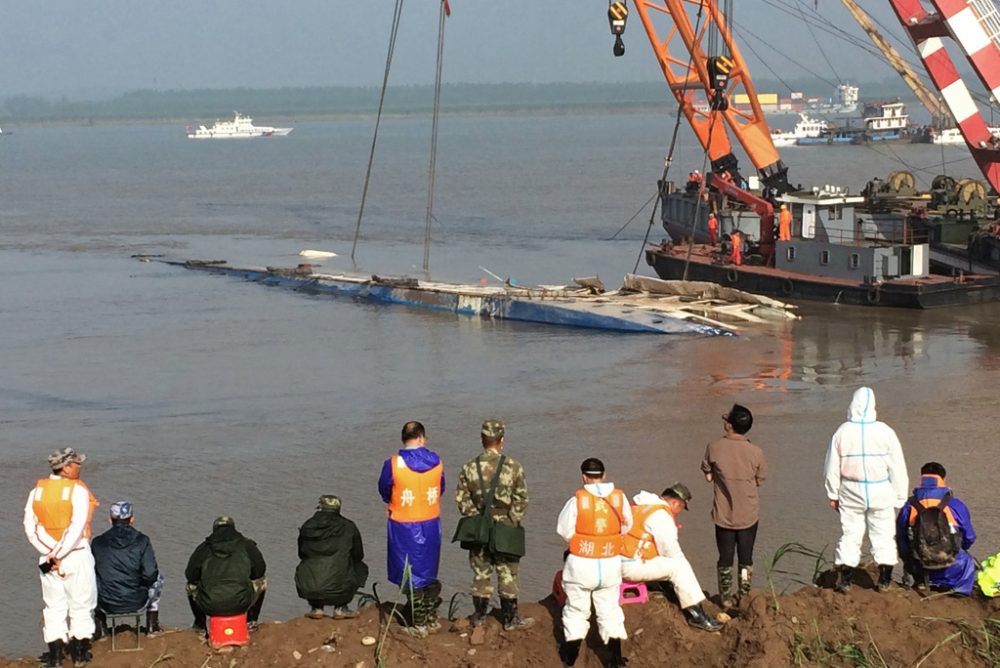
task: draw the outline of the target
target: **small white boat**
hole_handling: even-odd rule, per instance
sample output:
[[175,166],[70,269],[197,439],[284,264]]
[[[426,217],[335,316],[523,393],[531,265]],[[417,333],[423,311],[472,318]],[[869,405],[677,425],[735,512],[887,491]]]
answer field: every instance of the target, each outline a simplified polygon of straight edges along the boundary
[[234,120],[230,121],[217,120],[212,127],[200,126],[194,131],[189,125],[187,129],[187,138],[192,139],[254,138],[253,137],[287,136],[294,128],[281,128],[266,126],[254,126],[251,117],[241,115],[239,112],[235,112]]
[[[932,131],[931,138],[931,143],[938,145],[945,145],[964,146],[965,142],[964,138],[958,127]],[[1000,140],[1000,127],[991,127],[988,128],[993,136]]]
[[827,121],[813,118],[804,113],[799,114],[800,119],[791,131],[785,131],[777,129],[771,131],[771,138],[775,147],[785,147],[797,145],[799,139],[820,137],[825,131],[829,130],[830,125]]
[[330,251],[326,251],[310,249],[300,250],[298,254],[304,258],[316,260],[337,257],[337,253]]

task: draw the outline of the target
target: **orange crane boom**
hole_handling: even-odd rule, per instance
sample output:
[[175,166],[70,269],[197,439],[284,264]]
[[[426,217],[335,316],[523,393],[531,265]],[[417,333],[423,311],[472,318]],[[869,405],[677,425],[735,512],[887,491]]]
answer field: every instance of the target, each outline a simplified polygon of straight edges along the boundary
[[[743,148],[768,188],[783,192],[788,190],[787,170],[772,142],[770,130],[760,106],[748,69],[716,0],[633,0],[664,76],[670,89],[711,161],[712,171],[718,174],[728,172],[739,183],[738,160],[732,150],[727,128]],[[749,98],[750,112],[734,109],[728,102],[729,97],[742,92]],[[705,43],[718,39],[724,54],[711,55],[705,47]]]

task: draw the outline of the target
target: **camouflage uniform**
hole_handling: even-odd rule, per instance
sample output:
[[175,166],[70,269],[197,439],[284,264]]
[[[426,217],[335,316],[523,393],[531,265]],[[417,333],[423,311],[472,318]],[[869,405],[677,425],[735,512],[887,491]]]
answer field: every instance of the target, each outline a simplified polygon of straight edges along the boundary
[[[519,591],[519,560],[493,556],[487,546],[469,550],[469,559],[473,574],[472,596],[489,598],[492,594],[492,570],[496,569],[500,599],[517,599]],[[485,450],[476,458],[466,463],[462,468],[456,488],[456,501],[463,516],[471,516],[479,514],[496,471],[500,453],[491,448]],[[493,515],[496,521],[513,526],[520,525],[528,504],[528,493],[522,464],[507,455],[498,481],[493,506]],[[480,461],[485,489],[481,487],[476,461]]]

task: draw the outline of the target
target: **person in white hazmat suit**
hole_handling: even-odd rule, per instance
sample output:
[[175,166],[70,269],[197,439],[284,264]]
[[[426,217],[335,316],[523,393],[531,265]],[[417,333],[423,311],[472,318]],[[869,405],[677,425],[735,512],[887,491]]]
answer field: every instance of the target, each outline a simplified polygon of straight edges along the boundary
[[648,491],[641,491],[633,497],[633,525],[624,538],[622,569],[622,579],[631,582],[648,582],[665,581],[670,582],[690,625],[699,629],[712,632],[721,630],[721,625],[706,614],[701,604],[706,598],[694,572],[679,544],[677,515],[688,508],[688,504],[692,497],[690,490],[683,483],[675,482],[658,496]]
[[598,458],[588,458],[581,465],[583,486],[564,506],[557,520],[557,532],[569,545],[562,573],[562,586],[567,598],[562,611],[563,640],[559,648],[559,654],[565,666],[575,665],[581,645],[589,630],[592,603],[596,613],[599,635],[609,650],[611,657],[609,668],[620,668],[627,664],[622,655],[621,643],[627,636],[624,624],[624,615],[619,602],[620,593],[622,536],[632,527],[632,516],[626,496],[610,482],[605,482],[605,466]]
[[46,667],[59,667],[63,665],[64,648],[67,643],[74,666],[82,666],[92,660],[90,642],[95,630],[93,615],[97,602],[95,563],[89,545],[91,516],[98,502],[80,478],[81,466],[87,456],[68,447],[51,454],[48,459],[52,474],[38,481],[29,495],[24,509],[23,524],[26,536],[39,555],[38,561],[43,600],[43,637],[48,646]]
[[909,491],[909,481],[901,445],[893,429],[877,419],[875,397],[871,388],[862,387],[854,393],[848,412],[848,421],[843,423],[833,435],[825,461],[825,488],[831,507],[840,513],[842,533],[836,548],[835,561],[840,574],[834,589],[843,593],[851,588],[854,572],[860,561],[862,542],[867,529],[873,557],[880,568],[876,588],[884,592],[891,584],[892,571],[898,557],[895,539],[895,512],[905,504]]

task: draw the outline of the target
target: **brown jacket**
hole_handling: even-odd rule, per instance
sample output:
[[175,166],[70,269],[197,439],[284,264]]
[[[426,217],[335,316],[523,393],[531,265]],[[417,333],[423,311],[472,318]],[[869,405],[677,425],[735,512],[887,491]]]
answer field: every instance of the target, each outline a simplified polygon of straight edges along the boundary
[[744,529],[753,526],[759,520],[759,506],[758,487],[765,479],[767,474],[766,463],[761,449],[750,442],[746,436],[733,433],[729,433],[708,445],[701,467],[705,474],[711,473],[714,491],[712,518],[717,526],[728,529]]

